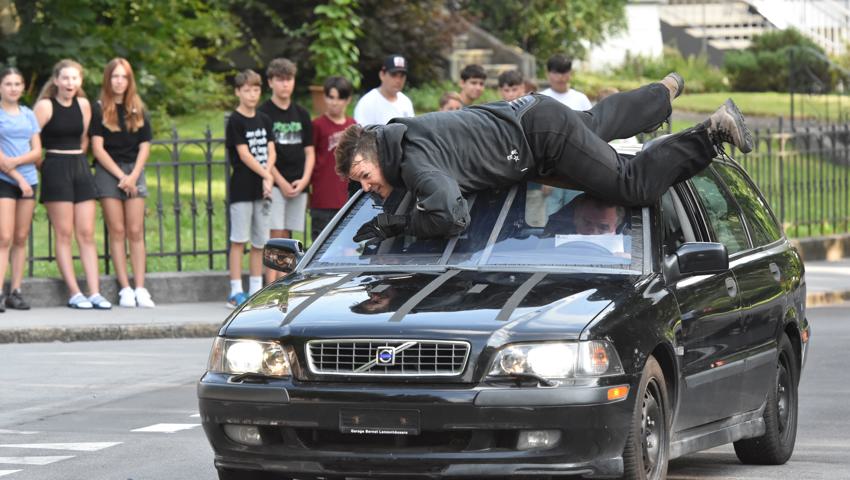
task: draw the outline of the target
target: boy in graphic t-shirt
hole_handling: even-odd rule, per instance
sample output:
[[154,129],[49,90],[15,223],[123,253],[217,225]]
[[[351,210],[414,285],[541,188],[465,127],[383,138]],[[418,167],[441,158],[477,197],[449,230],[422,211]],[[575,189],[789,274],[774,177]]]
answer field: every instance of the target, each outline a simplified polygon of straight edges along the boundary
[[349,126],[356,123],[352,117],[346,116],[346,111],[351,99],[352,85],[347,79],[337,76],[331,76],[326,79],[323,86],[325,105],[325,113],[313,120],[313,141],[316,151],[316,165],[311,179],[312,191],[310,203],[311,221],[311,238],[314,242],[319,234],[348,199],[348,181],[341,178],[335,171],[334,150],[344,130]]
[[306,189],[310,182],[315,157],[313,145],[312,126],[309,113],[306,109],[295,103],[292,97],[297,69],[295,64],[288,59],[276,58],[267,67],[267,80],[272,92],[272,97],[260,106],[258,110],[270,117],[273,127],[273,139],[278,160],[272,172],[274,179],[272,198],[270,227],[272,238],[290,238],[292,230],[303,230],[305,223],[305,213],[307,205]]
[[[272,171],[275,163],[275,152],[272,141],[272,121],[264,114],[255,110],[260,98],[262,81],[260,75],[251,70],[245,70],[235,76],[235,93],[239,100],[239,107],[230,115],[226,128],[226,147],[233,170],[229,181],[230,238],[229,267],[231,290],[227,302],[227,307],[236,308],[248,299],[242,288],[242,260],[245,244],[250,241],[251,245],[249,256],[249,294],[253,294],[262,287],[262,250],[269,237],[269,205],[273,181]],[[267,276],[270,282],[274,277],[269,269]]]

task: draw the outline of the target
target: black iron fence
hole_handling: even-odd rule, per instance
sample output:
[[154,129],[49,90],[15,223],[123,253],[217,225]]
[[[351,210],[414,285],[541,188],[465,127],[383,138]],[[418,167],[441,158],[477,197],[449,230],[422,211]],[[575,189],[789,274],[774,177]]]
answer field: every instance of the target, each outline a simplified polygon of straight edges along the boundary
[[[213,138],[208,128],[202,139],[180,139],[175,130],[167,140],[155,140],[146,170],[148,190],[145,232],[149,271],[226,270],[228,221],[227,196],[229,172],[223,138]],[[756,148],[750,155],[734,155],[750,173],[765,195],[791,237],[816,236],[850,232],[850,123],[788,129],[779,118],[776,129],[755,130]],[[44,208],[37,207],[29,242],[28,271],[29,276],[56,276],[53,236]],[[99,255],[102,261],[101,272],[110,273],[109,244],[105,222],[97,233]],[[308,235],[306,225],[304,231],[295,234],[306,243]]]

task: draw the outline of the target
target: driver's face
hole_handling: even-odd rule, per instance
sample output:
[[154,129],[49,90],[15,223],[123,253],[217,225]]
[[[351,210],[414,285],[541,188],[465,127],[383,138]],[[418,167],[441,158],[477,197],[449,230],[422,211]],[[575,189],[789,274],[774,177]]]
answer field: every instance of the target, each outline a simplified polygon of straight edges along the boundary
[[595,235],[615,233],[617,225],[617,212],[616,207],[610,206],[601,206],[590,204],[582,204],[576,207],[574,222],[578,234],[585,235]]
[[381,170],[377,162],[370,160],[366,160],[361,154],[357,154],[354,159],[349,174],[350,179],[360,183],[362,189],[366,192],[373,192],[379,195],[383,199],[388,198],[393,188],[385,179]]

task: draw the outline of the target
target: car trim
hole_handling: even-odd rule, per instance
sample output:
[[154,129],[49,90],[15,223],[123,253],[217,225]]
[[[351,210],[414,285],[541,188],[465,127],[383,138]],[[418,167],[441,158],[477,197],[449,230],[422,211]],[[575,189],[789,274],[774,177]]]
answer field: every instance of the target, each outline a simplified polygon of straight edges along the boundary
[[311,296],[300,303],[294,308],[288,312],[281,325],[287,325],[298,315],[305,309],[329,291],[334,289],[352,280],[358,273],[352,272],[347,274],[334,283],[318,288]]
[[[307,360],[309,370],[313,375],[322,376],[358,376],[381,377],[454,377],[461,376],[466,369],[471,350],[471,343],[466,341],[450,340],[412,339],[380,338],[336,338],[334,339],[323,339],[311,340],[306,343],[304,347],[304,353]],[[350,372],[329,372],[317,370],[310,350],[312,345],[327,343],[342,343],[368,342],[373,343],[389,342],[405,344],[409,342],[418,343],[428,343],[463,346],[465,349],[465,353],[463,361],[457,372],[443,373],[425,373],[421,372],[403,373]]]
[[[627,396],[613,401],[607,399],[607,391],[615,386],[589,387],[581,387],[569,386],[567,387],[547,388],[543,387],[527,388],[509,388],[487,389],[480,391],[476,396],[473,403],[475,406],[496,407],[513,407],[575,405],[607,404],[624,401],[632,395]],[[627,388],[629,384],[623,384]]]
[[455,270],[449,270],[436,278],[414,295],[411,297],[400,307],[396,311],[389,320],[389,322],[399,322],[418,304],[424,299],[447,281],[460,272],[460,270],[453,269]]
[[505,321],[509,320],[511,316],[520,303],[528,294],[548,273],[542,272],[537,272],[532,275],[509,297],[495,318],[498,321]]

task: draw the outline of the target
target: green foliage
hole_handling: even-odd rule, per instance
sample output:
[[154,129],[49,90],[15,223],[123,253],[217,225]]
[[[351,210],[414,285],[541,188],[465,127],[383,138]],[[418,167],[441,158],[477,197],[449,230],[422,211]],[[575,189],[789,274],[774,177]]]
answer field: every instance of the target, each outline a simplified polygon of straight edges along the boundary
[[514,44],[536,55],[542,65],[554,53],[566,53],[580,58],[585,55],[589,46],[601,43],[607,36],[620,30],[625,27],[625,0],[547,0],[505,1],[494,2],[490,0],[459,0],[460,8],[467,14],[478,20],[481,27],[499,37],[508,44]]
[[317,5],[314,10],[316,18],[310,26],[310,33],[314,38],[309,47],[312,62],[315,69],[315,84],[322,84],[325,78],[334,75],[343,76],[351,81],[355,89],[359,88],[361,79],[357,66],[359,59],[360,52],[355,42],[363,33],[360,28],[362,21],[355,11],[357,4],[357,0],[330,0],[329,3]]
[[650,81],[655,81],[674,71],[680,73],[686,80],[687,93],[699,93],[725,91],[728,87],[723,71],[709,63],[706,56],[693,56],[683,57],[677,49],[665,48],[662,56],[653,58],[638,56],[627,55],[624,64],[615,70],[614,74],[620,78],[644,78]]
[[85,88],[90,97],[97,98],[102,80],[102,69],[111,58],[118,56],[126,57],[133,66],[140,93],[155,114],[155,118],[184,113],[207,107],[221,105],[230,99],[223,74],[210,73],[209,67],[212,62],[228,65],[227,54],[241,45],[238,21],[228,12],[228,0],[40,0],[15,2],[21,26],[18,32],[2,40],[3,55],[40,83],[29,88],[38,88],[49,76],[52,65],[61,58],[73,58],[86,67]]
[[835,82],[830,71],[830,64],[822,49],[795,29],[788,29],[777,31],[770,31],[754,38],[751,46],[744,51],[727,53],[724,60],[724,67],[729,77],[732,89],[743,91],[772,91],[785,92],[789,91],[789,83],[793,84],[794,91],[816,93],[832,91]]

